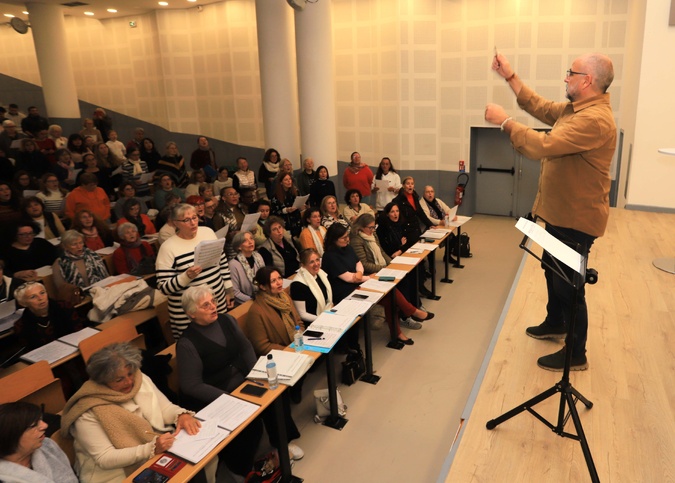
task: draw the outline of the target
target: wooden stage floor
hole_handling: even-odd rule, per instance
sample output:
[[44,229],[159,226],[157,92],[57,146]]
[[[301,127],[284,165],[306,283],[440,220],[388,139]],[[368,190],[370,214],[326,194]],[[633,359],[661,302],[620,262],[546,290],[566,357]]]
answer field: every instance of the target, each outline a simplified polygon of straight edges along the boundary
[[[595,405],[589,411],[578,401],[577,407],[601,482],[675,482],[675,277],[652,266],[653,258],[675,256],[675,215],[612,209],[606,235],[595,241],[588,266],[599,271],[599,283],[586,287],[589,316],[587,355],[590,367],[587,371],[571,373],[571,384]],[[526,411],[490,431],[484,426],[487,422],[554,385],[562,374],[537,368],[536,358],[559,350],[563,341],[538,341],[525,335],[525,328],[544,320],[546,295],[543,273],[535,259],[528,256],[513,295],[477,395],[455,448],[446,482],[591,482],[579,442],[556,435]],[[555,424],[560,395],[538,405],[538,412]],[[574,434],[574,425],[570,419],[564,429]]]

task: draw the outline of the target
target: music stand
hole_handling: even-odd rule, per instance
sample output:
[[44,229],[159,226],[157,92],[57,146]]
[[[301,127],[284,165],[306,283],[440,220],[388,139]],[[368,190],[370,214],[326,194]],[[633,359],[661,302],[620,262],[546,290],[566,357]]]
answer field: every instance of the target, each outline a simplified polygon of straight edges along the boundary
[[[490,430],[524,411],[528,412],[559,436],[576,440],[580,442],[584,456],[593,483],[600,482],[576,407],[576,402],[581,401],[589,410],[594,405],[575,389],[569,381],[572,354],[573,336],[577,313],[577,304],[573,302],[571,317],[565,341],[565,361],[562,379],[552,387],[498,417],[487,422],[485,427]],[[597,282],[597,271],[586,268],[587,258],[579,253],[580,248],[579,244],[572,242],[563,243],[548,233],[541,227],[535,224],[537,220],[546,221],[536,216],[533,223],[521,217],[516,226],[526,234],[519,246],[549,268],[559,277],[576,290],[575,301],[579,296],[581,291],[586,283],[593,284]],[[555,395],[560,392],[560,399],[557,423],[554,425],[533,409],[535,405]],[[548,263],[526,246],[529,239],[538,243],[546,249],[553,264]],[[565,432],[564,427],[571,415],[577,434]],[[569,277],[562,268],[561,262],[574,270],[573,277]],[[574,251],[579,258],[575,260],[574,256],[569,250]],[[569,263],[571,259],[575,263]]]

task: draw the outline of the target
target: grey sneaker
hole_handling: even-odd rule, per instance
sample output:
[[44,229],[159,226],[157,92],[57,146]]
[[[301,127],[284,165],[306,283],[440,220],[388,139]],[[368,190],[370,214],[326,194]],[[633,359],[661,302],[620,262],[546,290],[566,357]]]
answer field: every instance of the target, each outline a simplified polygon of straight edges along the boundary
[[566,327],[556,327],[545,321],[537,326],[528,327],[526,330],[527,335],[536,339],[563,339],[566,337],[567,331]]
[[418,330],[422,328],[423,324],[419,322],[416,322],[409,317],[405,319],[402,319],[400,325],[407,328],[414,330]]

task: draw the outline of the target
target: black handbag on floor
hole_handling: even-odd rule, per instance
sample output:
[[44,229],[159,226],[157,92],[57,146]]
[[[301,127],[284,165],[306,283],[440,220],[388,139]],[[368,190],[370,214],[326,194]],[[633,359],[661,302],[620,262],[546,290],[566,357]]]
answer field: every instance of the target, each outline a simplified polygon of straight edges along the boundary
[[[463,258],[469,258],[473,256],[470,249],[470,239],[469,235],[465,232],[460,234],[459,243],[459,255]],[[457,257],[458,250],[457,241],[457,237],[454,233],[449,236],[450,255]]]
[[342,363],[342,383],[348,385],[354,384],[365,372],[365,362],[363,352],[360,350],[349,350],[346,359]]

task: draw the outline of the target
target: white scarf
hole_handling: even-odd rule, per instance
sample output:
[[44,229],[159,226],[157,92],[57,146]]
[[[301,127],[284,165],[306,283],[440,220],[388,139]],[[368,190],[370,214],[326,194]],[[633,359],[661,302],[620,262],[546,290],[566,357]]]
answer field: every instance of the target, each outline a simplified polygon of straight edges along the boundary
[[367,245],[374,257],[374,263],[379,266],[386,266],[387,264],[382,254],[382,250],[376,240],[374,235],[367,235],[363,232],[359,232],[359,236],[364,239],[367,243]]
[[143,171],[140,160],[135,161],[131,159],[127,159],[133,166],[133,171],[132,175],[134,176],[143,174]]
[[317,302],[317,316],[326,310],[330,309],[333,305],[332,300],[332,289],[325,272],[320,269],[318,275],[325,287],[327,292],[327,299],[324,298],[324,295],[316,280],[304,267],[300,267],[293,280],[304,284],[308,287],[314,296]]
[[270,173],[278,173],[279,167],[279,163],[277,163],[275,164],[268,161],[263,161],[263,162],[267,169]]
[[320,257],[322,257],[324,252],[324,240],[326,233],[326,228],[320,225],[318,230],[319,234],[313,227],[309,226],[307,227],[311,235],[317,251]]

